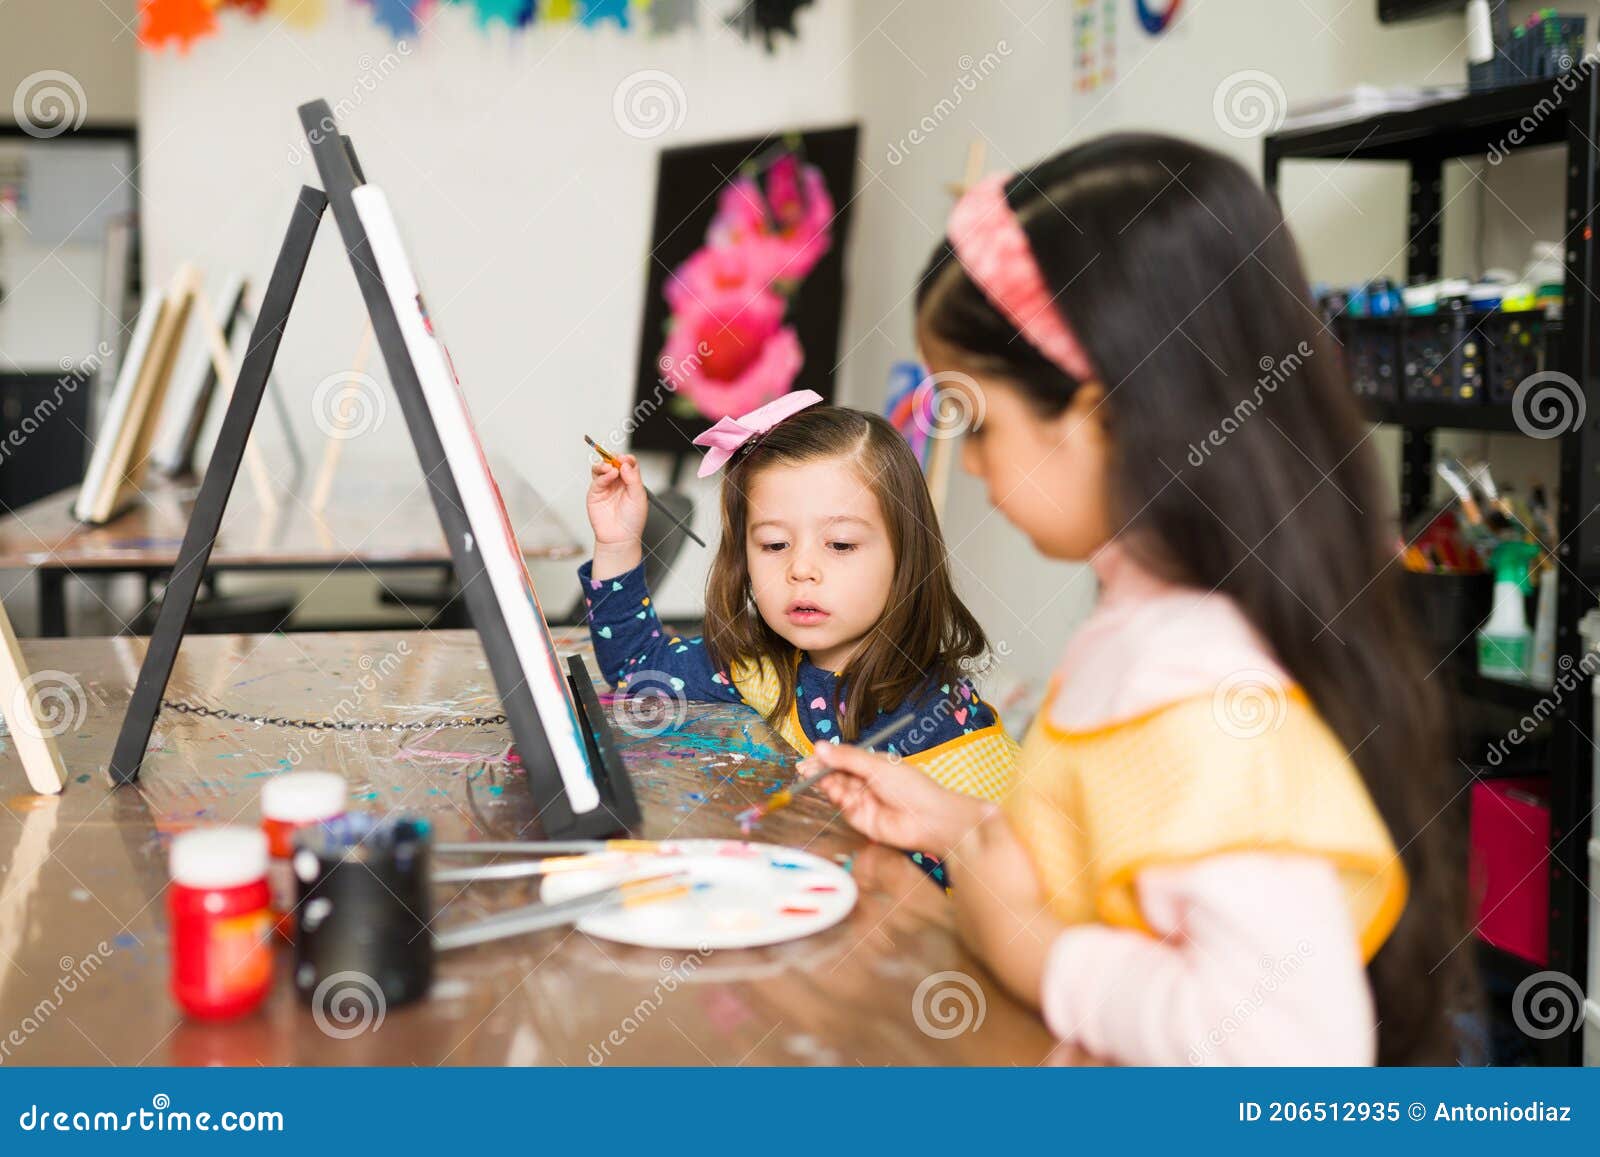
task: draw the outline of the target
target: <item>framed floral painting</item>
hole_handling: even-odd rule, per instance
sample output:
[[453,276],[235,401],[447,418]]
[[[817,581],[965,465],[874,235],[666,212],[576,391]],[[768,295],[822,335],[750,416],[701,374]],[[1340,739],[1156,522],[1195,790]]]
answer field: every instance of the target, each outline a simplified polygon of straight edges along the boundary
[[854,191],[858,126],[852,126],[676,148],[661,153],[631,440],[634,450],[688,451],[692,439],[720,418],[742,414],[795,389],[812,389],[831,400],[840,344],[846,251]]

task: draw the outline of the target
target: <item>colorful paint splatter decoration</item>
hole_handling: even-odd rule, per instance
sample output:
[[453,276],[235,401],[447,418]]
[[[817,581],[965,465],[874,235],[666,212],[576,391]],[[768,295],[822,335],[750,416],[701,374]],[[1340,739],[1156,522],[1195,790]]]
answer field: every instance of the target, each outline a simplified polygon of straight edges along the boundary
[[[603,26],[658,36],[700,27],[698,5],[716,0],[345,0],[397,40],[408,40],[426,33],[439,11],[445,8],[468,9],[480,29],[522,30],[536,24],[575,24],[591,29]],[[330,0],[140,0],[139,43],[147,50],[160,51],[174,44],[183,53],[196,41],[216,34],[237,17],[298,29],[312,28],[325,20]],[[760,42],[771,52],[781,36],[796,37],[795,14],[814,0],[748,0],[724,15],[724,23],[746,39]]]

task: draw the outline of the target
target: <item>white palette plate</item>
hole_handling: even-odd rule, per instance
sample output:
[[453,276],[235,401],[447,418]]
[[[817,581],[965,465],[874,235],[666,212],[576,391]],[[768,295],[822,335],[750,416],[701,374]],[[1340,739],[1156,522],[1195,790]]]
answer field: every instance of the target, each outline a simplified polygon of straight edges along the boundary
[[854,907],[859,893],[851,875],[834,863],[807,852],[776,845],[723,840],[663,841],[659,853],[629,858],[624,868],[566,872],[545,878],[540,897],[550,903],[602,888],[618,880],[667,871],[685,872],[692,889],[688,897],[630,908],[616,908],[587,917],[576,925],[583,932],[602,939],[651,948],[680,950],[750,948],[792,941],[820,932],[842,920]]

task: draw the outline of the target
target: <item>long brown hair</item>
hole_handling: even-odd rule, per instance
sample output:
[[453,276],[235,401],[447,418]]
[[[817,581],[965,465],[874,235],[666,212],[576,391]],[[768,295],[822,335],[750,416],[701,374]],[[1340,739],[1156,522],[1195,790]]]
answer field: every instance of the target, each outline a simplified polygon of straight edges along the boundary
[[[1190,142],[1143,134],[1102,137],[1049,158],[1011,180],[1005,188],[1055,303],[1082,341],[1107,397],[1097,412],[1109,435],[1112,525],[1142,561],[1172,580],[1231,596],[1345,746],[1400,850],[1411,888],[1406,912],[1368,969],[1379,1016],[1379,1058],[1382,1063],[1452,1063],[1456,1058],[1449,1014],[1473,1003],[1463,903],[1457,892],[1465,861],[1441,815],[1446,798],[1442,703],[1401,602],[1385,493],[1338,355],[1312,307],[1299,257],[1277,205],[1238,163]],[[945,244],[925,272],[918,300],[919,327],[972,360],[969,369],[1001,375],[1045,417],[1061,414],[1081,384],[1044,359],[988,302]]]
[[894,577],[883,615],[842,672],[837,688],[846,708],[840,720],[841,737],[851,741],[882,712],[896,708],[931,680],[945,683],[985,656],[988,644],[980,625],[955,593],[949,574],[945,545],[920,466],[905,439],[882,417],[847,408],[817,405],[792,416],[761,437],[730,466],[721,492],[722,536],[707,585],[705,638],[715,664],[725,668],[740,662],[768,662],[783,676],[781,696],[767,718],[777,725],[794,705],[795,648],[763,621],[754,605],[746,552],[748,491],[761,471],[836,457],[842,470],[854,470],[876,498],[886,524],[895,561]]

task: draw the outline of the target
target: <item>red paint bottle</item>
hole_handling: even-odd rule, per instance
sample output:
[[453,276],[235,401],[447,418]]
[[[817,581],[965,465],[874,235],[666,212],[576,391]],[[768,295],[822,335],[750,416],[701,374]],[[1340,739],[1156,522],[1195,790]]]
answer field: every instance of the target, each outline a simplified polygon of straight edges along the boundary
[[288,940],[293,940],[297,885],[291,865],[295,833],[306,827],[337,818],[346,812],[348,787],[343,777],[327,771],[295,771],[268,780],[261,792],[262,827],[268,841],[270,859],[268,877],[272,908],[278,933]]
[[243,1015],[260,1006],[270,987],[272,962],[270,896],[267,881],[268,850],[266,836],[259,830],[234,826],[190,830],[176,837],[169,856],[172,880],[167,897],[172,959],[171,985],[174,998],[190,1017],[220,1019]]

